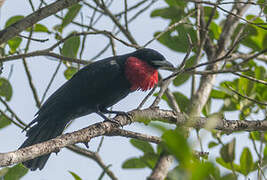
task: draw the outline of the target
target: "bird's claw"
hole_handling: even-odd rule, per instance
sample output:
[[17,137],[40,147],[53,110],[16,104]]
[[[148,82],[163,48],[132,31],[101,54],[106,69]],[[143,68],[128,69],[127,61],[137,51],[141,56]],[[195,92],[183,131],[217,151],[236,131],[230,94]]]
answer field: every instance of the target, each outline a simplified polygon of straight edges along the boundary
[[83,144],[87,147],[85,148],[89,149],[89,142],[83,142]]
[[117,115],[119,115],[126,116],[129,120],[133,121],[131,120],[132,118],[131,114],[130,114],[126,112],[122,112],[124,111],[117,113]]
[[107,121],[115,124],[121,127],[123,127],[121,123],[118,121],[114,119],[110,118],[107,118],[103,121]]

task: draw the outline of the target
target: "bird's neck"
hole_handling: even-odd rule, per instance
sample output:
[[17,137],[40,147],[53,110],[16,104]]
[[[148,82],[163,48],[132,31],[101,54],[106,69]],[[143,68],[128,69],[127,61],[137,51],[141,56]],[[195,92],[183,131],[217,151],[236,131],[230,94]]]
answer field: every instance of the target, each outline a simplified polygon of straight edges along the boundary
[[158,71],[154,68],[145,62],[135,57],[128,57],[125,64],[125,74],[128,81],[130,82],[132,91],[141,89],[139,90],[145,91],[150,89],[154,87],[154,85],[158,83]]

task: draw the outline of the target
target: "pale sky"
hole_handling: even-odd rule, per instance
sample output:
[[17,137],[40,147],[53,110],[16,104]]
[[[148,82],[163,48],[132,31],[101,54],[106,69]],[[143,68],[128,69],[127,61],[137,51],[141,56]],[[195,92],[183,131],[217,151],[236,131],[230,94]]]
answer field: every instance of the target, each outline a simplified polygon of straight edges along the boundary
[[[71,180],[75,179],[67,172],[72,171],[79,175],[83,180],[92,179],[97,179],[103,170],[92,160],[73,153],[66,149],[62,149],[57,155],[52,154],[45,167],[42,171],[38,171],[29,172],[22,180],[45,180],[58,179]],[[121,168],[122,162],[131,157],[138,156],[142,154],[129,144],[129,139],[118,137],[106,137],[100,152],[101,157],[106,165],[112,164],[111,169],[119,179],[128,179],[130,180],[143,179],[149,175],[151,171],[147,169],[143,170],[124,170]],[[37,110],[21,61],[22,60],[16,60],[4,64],[4,71],[3,76],[7,78],[11,65],[14,65],[13,73],[11,81],[14,92],[10,105],[23,121],[29,123],[32,119]],[[134,36],[140,44],[143,44],[153,37],[153,33],[159,30],[163,30],[168,24],[168,22],[159,18],[150,19],[150,12],[157,7],[161,7],[165,6],[163,1],[158,2],[148,11],[139,17],[134,23],[130,24],[130,28]],[[37,88],[40,97],[41,96],[57,65],[57,61],[52,61],[44,57],[37,57],[27,59],[33,78],[33,82]],[[21,133],[21,129],[13,125],[0,130],[0,152],[12,151],[18,148],[25,139],[25,133]],[[4,24],[9,17],[16,15],[27,15],[31,13],[31,9],[28,1],[14,0],[7,0],[1,9],[1,27],[3,28]],[[143,98],[148,93],[136,92],[130,95],[114,106],[114,109],[128,111],[136,108]],[[157,50],[175,65],[179,64],[183,58],[183,55],[175,53],[164,46],[155,41],[149,47]],[[85,127],[96,122],[103,121],[100,117],[93,114],[77,119],[66,132],[71,132]],[[84,58],[89,58],[94,56],[101,48],[105,44],[100,36],[91,36],[87,38],[90,39],[87,50],[84,54]],[[141,124],[134,123],[124,128],[132,131],[141,132],[153,135],[158,134],[155,130]],[[61,73],[58,74],[48,94],[50,95],[67,80],[62,76],[65,67],[61,65]],[[47,43],[35,43],[30,47],[30,51],[45,49],[55,42],[50,41]],[[133,51],[133,49],[117,43],[117,49],[119,55]],[[95,150],[99,143],[100,138],[95,138],[89,144],[90,150]],[[178,88],[179,91],[189,95],[190,91],[189,83]],[[51,17],[41,22],[51,27],[56,22],[55,18]],[[98,28],[101,29],[110,28],[108,23],[102,22]],[[116,1],[116,9],[123,7],[123,1]],[[107,51],[101,58],[112,56],[111,51]],[[163,101],[159,107],[163,109],[169,109]],[[206,140],[210,138],[209,134],[202,131],[203,136]],[[42,34],[38,36],[46,39],[46,35]],[[230,115],[231,119],[236,118],[236,115]],[[217,155],[215,150],[211,156]],[[153,98],[151,98],[147,105],[152,102]],[[237,142],[242,142],[242,137],[238,137],[241,139]],[[105,180],[110,179],[106,175]],[[166,76],[166,71],[162,74]],[[220,107],[215,104],[215,108]]]

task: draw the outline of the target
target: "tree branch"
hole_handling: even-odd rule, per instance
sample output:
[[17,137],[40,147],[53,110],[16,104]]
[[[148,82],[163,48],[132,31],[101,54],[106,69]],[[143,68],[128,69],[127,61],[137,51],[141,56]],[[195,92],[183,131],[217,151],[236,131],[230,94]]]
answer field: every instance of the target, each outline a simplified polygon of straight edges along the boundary
[[75,145],[71,145],[67,146],[68,149],[80,155],[88,157],[94,160],[105,172],[112,180],[118,180],[118,179],[110,169],[109,171],[109,167],[105,165],[103,161],[97,152],[93,152],[86,149],[81,148]]
[[16,36],[21,32],[26,29],[32,26],[36,23],[45,18],[46,18],[51,15],[55,14],[60,11],[77,3],[81,1],[82,0],[58,0],[51,4],[42,8],[37,11],[36,11],[24,18],[10,26],[0,31],[0,45],[3,43]]
[[88,61],[75,58],[68,57],[57,54],[53,52],[50,52],[46,50],[40,50],[38,51],[31,52],[29,53],[16,55],[0,58],[0,62],[6,62],[8,61],[15,60],[28,57],[43,56],[47,56],[55,58],[61,60],[72,62],[80,64],[86,64],[91,63]]
[[[212,89],[213,85],[215,82],[216,75],[214,74],[209,74],[211,75],[203,76],[201,78],[199,87],[197,91],[191,99],[191,103],[190,110],[191,108],[190,116],[197,116],[201,113],[202,109],[206,103]],[[223,27],[222,32],[218,41],[218,48],[216,52],[212,51],[212,54],[208,55],[209,51],[206,51],[208,58],[209,62],[213,62],[213,60],[217,58],[218,56],[220,60],[220,57],[224,56],[225,52],[224,54],[225,49],[230,43],[232,36],[237,25],[238,25],[239,19],[237,16],[233,16],[232,14],[228,14],[227,18]],[[240,6],[236,4],[232,9],[232,13],[236,13],[238,16],[242,16],[248,8],[250,6],[247,4]],[[214,63],[207,67],[207,70],[210,70],[217,71],[219,67],[219,62],[215,63]],[[230,53],[226,56],[230,56],[231,51],[227,51]]]
[[167,155],[169,154],[162,153],[160,157],[159,156],[159,160],[156,165],[156,166],[153,170],[151,174],[147,179],[148,180],[164,180],[167,175],[169,169],[174,160],[174,157],[171,155]]
[[[123,126],[130,124],[133,121],[142,121],[143,118],[153,121],[159,121],[171,123],[175,124],[178,126],[183,126],[194,127],[199,129],[204,127],[209,128],[214,128],[225,132],[244,131],[267,131],[267,120],[258,121],[234,120],[226,120],[222,118],[216,117],[208,118],[200,117],[196,117],[188,119],[186,114],[180,113],[176,114],[172,111],[168,110],[164,110],[156,108],[148,108],[150,109],[139,110],[135,110],[128,112],[132,117],[131,120],[125,116],[116,116],[115,119]],[[58,152],[61,148],[77,143],[82,143],[89,142],[93,138],[104,135],[109,135],[117,131],[119,125],[115,123],[107,122],[101,122],[89,126],[80,130],[70,133],[64,134],[48,141],[33,145],[25,148],[10,152],[4,153],[0,153],[0,167],[2,167],[22,162],[47,154],[54,152]]]

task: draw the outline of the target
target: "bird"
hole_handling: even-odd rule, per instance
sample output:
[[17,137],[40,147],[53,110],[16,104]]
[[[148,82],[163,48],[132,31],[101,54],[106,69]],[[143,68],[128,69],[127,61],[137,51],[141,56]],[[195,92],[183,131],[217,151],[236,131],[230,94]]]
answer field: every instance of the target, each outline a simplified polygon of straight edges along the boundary
[[[158,82],[158,69],[163,69],[170,70],[173,66],[163,55],[155,50],[147,48],[142,48],[130,53],[106,58],[92,63],[84,67],[77,72],[47,99],[36,114],[34,119],[25,127],[27,138],[19,148],[20,149],[26,147],[52,139],[62,134],[65,128],[69,122],[76,118],[87,115],[91,113],[96,113],[105,120],[114,121],[105,115],[107,113],[121,114],[128,115],[122,111],[111,111],[107,109],[128,95],[128,94],[138,90],[146,91],[154,87]],[[50,155],[48,154],[24,162],[22,164],[33,171],[38,169],[42,171]]]

